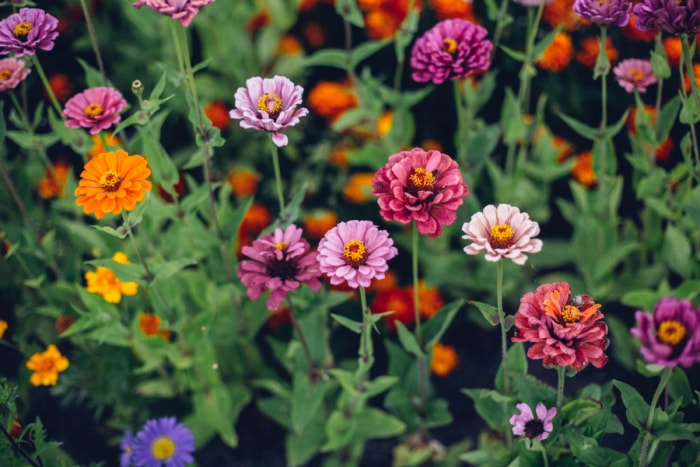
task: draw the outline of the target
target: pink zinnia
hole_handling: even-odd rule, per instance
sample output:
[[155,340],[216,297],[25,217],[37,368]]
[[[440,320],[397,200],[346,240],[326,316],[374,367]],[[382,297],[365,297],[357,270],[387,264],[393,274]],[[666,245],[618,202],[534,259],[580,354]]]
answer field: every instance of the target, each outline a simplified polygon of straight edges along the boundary
[[480,212],[474,214],[469,222],[465,223],[462,228],[465,234],[462,238],[474,242],[464,248],[465,254],[476,255],[483,251],[486,252],[485,259],[492,262],[498,261],[502,258],[507,258],[519,265],[523,265],[527,259],[526,253],[535,253],[542,250],[542,241],[535,238],[540,232],[539,224],[529,218],[528,214],[508,204],[499,204],[498,206],[488,205]]
[[303,88],[285,77],[281,76],[275,76],[271,78],[252,77],[246,81],[246,87],[239,88],[234,95],[235,101],[235,108],[228,113],[232,119],[240,119],[240,127],[247,129],[253,129],[271,132],[273,143],[280,148],[288,144],[288,137],[280,132],[284,128],[297,125],[302,117],[308,114],[308,109],[303,107],[296,109],[302,101]]
[[318,250],[318,259],[321,271],[329,277],[332,285],[339,285],[345,281],[350,288],[369,287],[372,279],[383,279],[388,268],[387,261],[397,255],[398,251],[393,245],[393,241],[385,230],[380,229],[370,221],[353,220],[346,222],[341,222],[326,233],[319,243]]
[[440,22],[417,39],[412,49],[410,63],[412,70],[412,77],[415,81],[422,82],[431,81],[435,84],[440,84],[447,80],[452,80],[469,76],[477,72],[486,71],[490,65],[490,54],[493,47],[492,42],[486,39],[487,29],[463,19],[448,19]]
[[538,402],[536,409],[536,417],[533,413],[529,405],[525,403],[516,403],[516,407],[521,413],[513,415],[508,421],[512,426],[512,431],[515,436],[523,436],[531,440],[536,439],[542,441],[548,438],[553,429],[553,420],[557,412],[556,406],[549,409],[541,402]]
[[39,8],[21,8],[18,13],[14,13],[0,22],[0,51],[3,55],[12,54],[16,57],[20,57],[24,55],[35,55],[37,49],[48,51],[53,49],[55,39],[58,35],[57,29],[58,19]]
[[250,299],[257,300],[265,290],[272,291],[267,301],[267,308],[271,311],[277,310],[289,291],[297,289],[303,283],[316,292],[322,286],[318,278],[321,274],[315,254],[311,249],[309,244],[302,236],[303,230],[294,225],[290,225],[284,230],[278,228],[272,233],[255,240],[252,245],[242,247],[242,254],[244,258],[240,263],[237,274],[243,284],[248,287],[247,292]]
[[126,102],[120,92],[110,87],[94,87],[77,94],[70,98],[66,103],[62,115],[65,119],[65,125],[70,128],[88,128],[93,135],[112,126],[121,120],[119,113],[125,108]]
[[600,305],[594,303],[593,299],[586,295],[570,296],[570,287],[568,283],[561,282],[542,285],[535,290],[524,295],[521,299],[519,308],[513,320],[518,333],[512,338],[512,342],[529,342],[535,344],[528,349],[527,356],[532,359],[543,359],[543,365],[548,368],[558,366],[569,366],[578,371],[584,368],[590,363],[597,368],[602,368],[609,359],[604,353],[609,343],[607,335],[607,326],[603,321],[604,315],[599,311]]
[[650,61],[641,59],[630,58],[622,61],[612,70],[620,86],[630,93],[637,91],[641,93],[646,92],[648,86],[656,83],[657,79],[654,75]]
[[31,70],[27,68],[24,61],[9,57],[11,58],[0,59],[0,92],[2,92],[16,88],[18,84],[24,80]]
[[188,27],[201,8],[214,2],[214,0],[138,0],[134,2],[133,6],[137,8],[146,6],[162,14],[170,16],[174,19],[180,21],[183,27]]
[[463,202],[463,198],[469,195],[468,187],[463,181],[461,172],[456,162],[447,155],[435,150],[426,151],[420,148],[415,148],[409,151],[403,151],[389,157],[387,164],[376,172],[372,182],[373,194],[379,196],[378,203],[381,215],[388,221],[392,220],[405,223],[415,220],[419,233],[435,238],[441,234],[443,225],[451,225],[456,219],[456,210]]

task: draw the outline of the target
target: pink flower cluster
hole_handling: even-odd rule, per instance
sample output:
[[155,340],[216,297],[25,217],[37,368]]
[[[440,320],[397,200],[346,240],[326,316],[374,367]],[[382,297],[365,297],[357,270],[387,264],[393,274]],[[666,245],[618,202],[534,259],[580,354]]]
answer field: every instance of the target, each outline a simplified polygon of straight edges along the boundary
[[181,22],[182,26],[188,27],[201,8],[214,2],[214,0],[137,0],[132,6],[139,8],[146,6],[164,15],[171,16],[172,18]]

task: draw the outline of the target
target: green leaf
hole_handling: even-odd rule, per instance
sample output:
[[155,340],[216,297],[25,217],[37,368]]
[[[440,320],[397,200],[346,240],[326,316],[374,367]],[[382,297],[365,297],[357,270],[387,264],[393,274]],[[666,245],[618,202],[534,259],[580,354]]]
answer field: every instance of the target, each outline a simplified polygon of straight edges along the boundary
[[671,70],[663,47],[659,47],[663,54],[658,53],[655,51],[650,51],[650,60],[652,67],[653,75],[660,79],[668,79],[671,75]]
[[306,67],[323,66],[339,68],[345,70],[348,64],[348,57],[345,51],[341,49],[326,48],[318,51],[304,59],[304,66]]
[[240,383],[229,388],[222,385],[211,387],[205,392],[196,391],[191,398],[194,406],[194,414],[186,419],[185,423],[190,427],[204,423],[215,430],[225,444],[235,448],[238,444],[238,439],[234,426],[240,412],[252,398],[250,391]]
[[519,62],[523,62],[525,61],[527,57],[526,56],[523,52],[517,51],[502,44],[500,44],[499,47],[502,50],[510,57],[515,60]]
[[406,425],[399,419],[379,409],[371,407],[365,407],[353,416],[355,420],[358,435],[361,435],[363,439],[368,439],[385,438],[400,435],[405,431]]
[[645,425],[650,407],[637,390],[628,384],[618,380],[613,379],[613,383],[620,392],[621,394],[623,403],[626,409],[626,417],[629,423],[631,424],[641,431]]
[[384,392],[396,384],[398,378],[394,376],[379,376],[373,380],[366,383],[364,393],[366,397],[370,398]]
[[556,114],[572,129],[578,134],[583,137],[592,141],[596,140],[600,135],[600,131],[596,128],[592,127],[569,116],[563,113]]
[[497,326],[500,321],[498,310],[498,308],[488,304],[471,300],[466,303],[476,306],[488,323],[493,326]]
[[354,68],[360,63],[391,43],[392,42],[386,39],[379,41],[367,41],[360,44],[351,50],[351,66]]
[[435,343],[439,342],[444,334],[450,326],[464,302],[463,300],[456,300],[446,305],[427,321],[423,326],[423,335],[426,342],[426,347],[428,348],[432,347]]
[[326,385],[320,380],[312,382],[308,371],[299,371],[294,374],[293,383],[293,391],[291,405],[291,420],[292,428],[296,434],[300,434],[304,431],[309,423],[314,419],[319,419],[322,415],[324,397],[326,390]]
[[609,464],[609,456],[605,449],[600,447],[595,439],[590,437],[584,436],[579,429],[571,427],[567,430],[567,439],[571,448],[572,452],[577,459],[587,465],[596,465],[601,466]]
[[507,144],[514,144],[525,139],[527,133],[527,127],[520,109],[520,105],[511,88],[506,88],[505,97],[501,112],[503,124],[503,141]]
[[325,425],[319,421],[314,421],[308,425],[306,430],[301,435],[290,431],[285,441],[288,464],[292,467],[307,465],[310,460],[319,452],[325,439]]
[[346,21],[359,28],[364,28],[364,18],[357,4],[357,0],[335,0],[335,8],[337,13],[343,17]]
[[700,121],[700,110],[697,105],[696,99],[691,95],[687,98],[682,98],[682,105],[679,117],[679,121],[684,124],[692,125]]
[[331,317],[337,321],[337,322],[353,332],[357,334],[360,334],[362,330],[362,323],[345,317],[337,314],[331,313]]
[[508,419],[513,415],[512,404],[511,398],[494,390],[486,389],[462,389],[462,392],[471,398],[474,402],[475,409],[480,416],[492,429],[500,431],[509,427]]
[[684,407],[692,403],[693,399],[692,390],[687,376],[684,370],[680,366],[673,369],[668,386],[669,393],[674,401],[675,400],[681,399],[681,405]]
[[425,356],[425,355],[417,341],[415,336],[401,322],[397,320],[395,322],[397,329],[399,340],[403,347],[406,351],[417,356]]
[[167,279],[175,275],[188,266],[192,266],[198,263],[196,259],[190,258],[182,258],[175,260],[153,265],[154,281],[163,280]]
[[656,304],[662,296],[660,292],[644,289],[642,290],[633,290],[624,294],[621,299],[621,303],[627,306],[649,311],[653,310]]
[[81,58],[75,58],[83,69],[85,77],[86,84],[88,88],[91,88],[101,86],[108,86],[108,84],[98,70],[91,66]]
[[673,271],[677,273],[686,279],[690,277],[693,269],[693,261],[692,248],[688,239],[678,228],[673,225],[668,225],[665,234],[663,250],[663,255],[666,265]]
[[672,128],[676,121],[681,104],[680,96],[676,96],[668,101],[662,108],[654,124],[655,135],[658,142],[663,142],[668,136]]

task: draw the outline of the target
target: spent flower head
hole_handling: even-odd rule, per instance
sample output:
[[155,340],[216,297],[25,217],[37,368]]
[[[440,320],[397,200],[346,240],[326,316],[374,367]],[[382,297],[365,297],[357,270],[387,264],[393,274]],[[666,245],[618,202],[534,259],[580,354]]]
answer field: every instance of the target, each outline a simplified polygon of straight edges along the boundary
[[557,413],[556,406],[549,409],[541,402],[538,402],[535,415],[532,411],[529,405],[525,403],[516,403],[516,407],[521,413],[513,415],[509,420],[514,435],[521,436],[530,440],[537,439],[542,441],[548,438],[553,429],[553,420]]
[[54,41],[58,35],[57,28],[59,20],[40,8],[21,8],[19,11],[0,21],[0,54],[6,55],[13,54],[16,58],[25,55],[35,55],[37,49],[48,51],[52,50],[54,46]]
[[26,65],[25,61],[11,57],[0,59],[0,92],[4,92],[16,88],[27,76],[31,71]]
[[180,21],[183,27],[188,27],[201,8],[214,2],[216,0],[138,0],[133,3],[133,7],[140,8],[146,6],[164,15],[170,16],[174,19]]
[[630,93],[637,91],[641,93],[646,92],[647,87],[657,82],[657,78],[654,76],[651,63],[649,60],[630,58],[622,61],[612,69],[617,81],[624,90]]
[[132,461],[136,467],[179,467],[194,461],[192,454],[195,450],[195,439],[191,429],[181,423],[174,417],[164,417],[148,420],[141,431],[137,433],[133,441],[132,452]]
[[645,0],[634,5],[634,14],[636,18],[635,26],[642,31],[650,31],[654,30],[663,31],[673,35],[686,34],[695,34],[700,33],[700,0]]
[[126,101],[118,90],[108,87],[101,86],[88,89],[71,97],[66,103],[62,115],[65,119],[65,125],[70,128],[79,128],[81,127],[89,129],[90,134],[94,135],[106,129],[119,122],[121,118],[119,114],[126,106]]
[[620,27],[626,26],[629,22],[632,8],[632,2],[628,0],[575,0],[573,7],[574,13],[583,18],[593,23],[600,25],[609,25],[613,24]]

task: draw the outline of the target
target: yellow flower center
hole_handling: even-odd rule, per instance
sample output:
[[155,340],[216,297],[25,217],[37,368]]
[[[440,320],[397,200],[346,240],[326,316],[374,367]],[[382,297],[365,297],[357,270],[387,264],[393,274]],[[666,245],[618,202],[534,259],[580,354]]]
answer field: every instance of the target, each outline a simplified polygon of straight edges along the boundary
[[158,438],[152,443],[151,448],[151,452],[153,456],[156,460],[162,461],[170,459],[174,455],[176,450],[176,446],[172,439],[168,437],[163,436]]
[[12,75],[12,71],[8,69],[2,69],[4,70],[0,70],[0,80],[5,81],[10,79]]
[[490,241],[491,245],[495,248],[503,248],[507,247],[511,245],[511,241],[514,235],[514,231],[509,224],[500,224],[493,226],[490,230]]
[[561,314],[562,319],[565,323],[570,324],[578,322],[582,318],[582,314],[578,307],[571,305],[566,305],[563,310]]
[[673,320],[668,320],[660,323],[657,332],[658,338],[663,342],[672,345],[676,345],[686,336],[686,328],[680,322]]
[[264,93],[258,100],[258,110],[266,112],[271,116],[275,116],[281,111],[282,107],[282,99],[274,93]]
[[644,77],[644,73],[639,69],[634,68],[629,71],[629,74],[632,79],[636,80],[640,80]]
[[284,242],[276,242],[275,245],[275,249],[282,251],[284,251],[286,250],[288,246],[288,242]]
[[85,109],[84,111],[85,115],[91,118],[97,117],[103,113],[103,106],[98,103],[90,103]]
[[409,181],[414,188],[423,189],[428,188],[432,188],[435,178],[432,172],[428,172],[423,168],[415,168],[409,177]]
[[22,39],[26,39],[33,26],[31,23],[24,21],[17,24],[13,29],[13,33],[17,38]]
[[458,46],[457,42],[453,39],[448,37],[443,39],[443,50],[450,54],[454,54],[457,50]]
[[111,170],[109,170],[101,176],[99,182],[105,191],[110,192],[114,192],[118,190],[122,180],[118,175],[118,174]]
[[353,239],[349,241],[344,244],[344,250],[343,254],[345,259],[349,262],[355,266],[359,265],[366,259],[366,255],[367,251],[365,245],[362,241]]

